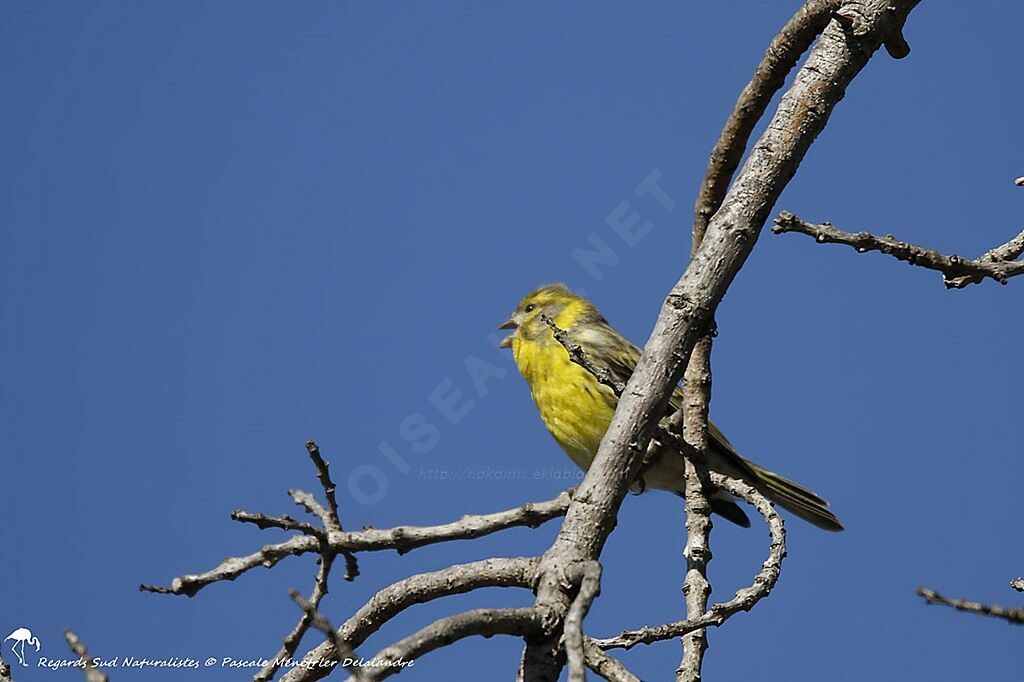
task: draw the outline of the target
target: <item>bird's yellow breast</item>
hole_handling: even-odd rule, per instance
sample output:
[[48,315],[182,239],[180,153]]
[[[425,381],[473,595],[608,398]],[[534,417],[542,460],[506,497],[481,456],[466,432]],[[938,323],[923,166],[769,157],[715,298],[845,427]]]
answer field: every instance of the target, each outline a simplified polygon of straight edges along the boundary
[[517,338],[512,343],[514,356],[520,372],[528,384],[543,421],[550,433],[576,464],[584,469],[588,469],[598,449],[601,440],[611,421],[617,400],[610,389],[602,385],[588,372],[570,360],[567,352],[554,338],[532,341]]

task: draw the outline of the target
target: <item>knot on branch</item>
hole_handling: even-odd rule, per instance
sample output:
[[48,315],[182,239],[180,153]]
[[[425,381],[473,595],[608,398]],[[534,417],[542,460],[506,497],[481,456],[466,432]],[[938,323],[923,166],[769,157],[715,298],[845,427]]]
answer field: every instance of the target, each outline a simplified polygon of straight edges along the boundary
[[865,2],[861,0],[849,0],[833,12],[833,16],[847,34],[859,40],[869,37],[873,31],[879,31],[886,51],[893,59],[902,59],[909,55],[911,50],[903,34],[903,28],[909,8],[901,13],[893,4],[879,8],[877,4]]

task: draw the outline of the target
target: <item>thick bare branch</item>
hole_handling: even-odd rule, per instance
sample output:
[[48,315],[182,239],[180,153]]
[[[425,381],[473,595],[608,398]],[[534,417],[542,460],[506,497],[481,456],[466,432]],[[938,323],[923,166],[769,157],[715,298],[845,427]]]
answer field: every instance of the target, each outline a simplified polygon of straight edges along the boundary
[[548,620],[537,607],[521,608],[479,609],[440,619],[415,633],[381,650],[372,657],[373,666],[363,671],[367,680],[380,680],[397,673],[429,652],[470,636],[489,637],[500,634],[514,635],[528,637],[544,632]]
[[[540,561],[539,557],[523,558],[494,558],[476,562],[456,565],[437,571],[415,575],[397,582],[379,591],[338,629],[338,637],[350,647],[357,647],[387,622],[409,607],[443,597],[467,592],[484,587],[518,587],[529,588],[533,586]],[[330,671],[311,666],[294,668],[282,678],[282,682],[309,682],[326,676]],[[306,654],[302,660],[312,663],[333,658],[336,654],[330,642],[325,642]]]
[[[854,37],[863,38],[871,32],[871,10],[870,3],[864,0],[847,0],[833,15]],[[887,51],[894,59],[901,59],[909,55],[910,47],[902,33],[902,24],[894,26],[883,42]]]
[[[867,30],[862,37],[849,36],[836,21],[827,25],[788,91],[782,96],[778,109],[710,222],[705,239],[665,301],[653,331],[601,443],[600,448],[574,498],[555,543],[544,555],[538,587],[537,605],[554,614],[566,614],[571,598],[560,578],[565,567],[577,562],[597,559],[612,528],[623,498],[642,464],[644,454],[673,388],[688,364],[694,345],[706,332],[718,304],[750,252],[777,199],[850,83],[885,39],[900,29],[917,0],[870,0],[862,3]],[[556,634],[547,640],[532,640],[526,648],[519,677],[541,682],[556,681],[563,664]]]
[[[565,514],[571,500],[570,491],[565,491],[552,500],[525,504],[516,508],[486,515],[468,515],[455,522],[434,526],[402,526],[389,529],[368,529],[361,531],[332,534],[327,549],[335,553],[348,552],[394,550],[403,553],[419,547],[442,542],[480,537],[510,528],[524,526],[535,527],[549,520]],[[323,548],[317,537],[299,536],[278,544],[266,545],[258,552],[246,556],[229,558],[213,569],[204,573],[183,575],[174,579],[169,587],[141,585],[140,590],[160,593],[193,596],[206,586],[220,581],[233,580],[250,569],[260,566],[270,568],[285,557],[321,552]]]
[[599,648],[591,639],[587,638],[584,645],[585,660],[587,667],[609,682],[641,682],[640,678],[628,670],[622,663]]
[[738,590],[733,598],[726,602],[713,605],[708,611],[698,617],[657,626],[625,631],[614,637],[594,640],[601,649],[623,648],[628,649],[639,644],[648,644],[682,636],[699,629],[711,626],[719,626],[732,616],[741,611],[748,611],[759,601],[768,595],[778,580],[782,562],[786,555],[784,522],[770,502],[751,485],[711,472],[711,478],[714,485],[744,500],[753,506],[765,520],[770,534],[769,556],[750,586]]
[[989,605],[961,599],[954,599],[948,598],[930,589],[924,588],[917,588],[916,593],[928,603],[948,606],[958,610],[984,616],[999,618],[1018,625],[1024,625],[1024,608],[1008,608],[997,605]]
[[77,635],[69,629],[65,629],[63,633],[66,641],[72,652],[82,661],[84,661],[83,672],[86,682],[108,682],[109,677],[97,668],[85,645]]
[[1008,278],[1024,273],[1024,261],[1014,261],[1024,250],[1024,231],[1008,242],[973,260],[954,255],[946,255],[934,250],[901,241],[890,235],[880,236],[865,232],[852,233],[841,230],[828,223],[816,224],[808,222],[784,210],[776,219],[776,225],[772,231],[777,234],[795,232],[810,236],[820,243],[835,243],[847,245],[861,252],[878,251],[913,265],[942,272],[946,288],[960,288],[989,278],[1006,285]]

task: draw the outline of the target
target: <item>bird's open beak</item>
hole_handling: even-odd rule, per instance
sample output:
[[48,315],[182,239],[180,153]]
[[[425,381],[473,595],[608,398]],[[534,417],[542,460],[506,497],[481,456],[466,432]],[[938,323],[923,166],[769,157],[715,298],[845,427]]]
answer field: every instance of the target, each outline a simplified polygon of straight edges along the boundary
[[[514,333],[503,338],[499,344],[499,348],[511,348]],[[509,329],[514,330],[519,325],[511,318],[499,326],[499,329]]]

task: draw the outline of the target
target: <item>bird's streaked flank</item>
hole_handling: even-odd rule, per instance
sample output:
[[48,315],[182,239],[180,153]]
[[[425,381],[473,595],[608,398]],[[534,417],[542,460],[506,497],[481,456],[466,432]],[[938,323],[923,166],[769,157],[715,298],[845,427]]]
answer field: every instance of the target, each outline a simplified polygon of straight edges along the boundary
[[[613,391],[572,360],[543,318],[548,318],[559,328],[566,331],[571,342],[579,345],[595,364],[607,369],[616,382],[626,384],[640,356],[640,350],[612,328],[596,307],[561,284],[552,284],[540,288],[524,297],[510,318],[500,328],[514,330],[500,343],[501,347],[512,349],[518,369],[528,384],[543,421],[551,434],[574,462],[584,470],[588,469],[596,454],[601,440],[611,421],[618,399]],[[823,499],[811,491],[740,456],[718,428],[709,421],[709,446],[706,465],[712,470],[749,483],[770,499],[794,514],[825,530],[840,531],[843,527]],[[671,491],[682,496],[684,489],[684,459],[677,450],[665,447],[641,474],[637,485]],[[712,511],[745,528],[751,524],[744,511],[723,492],[710,499]],[[666,418],[680,408],[684,397],[678,386],[671,397]]]

